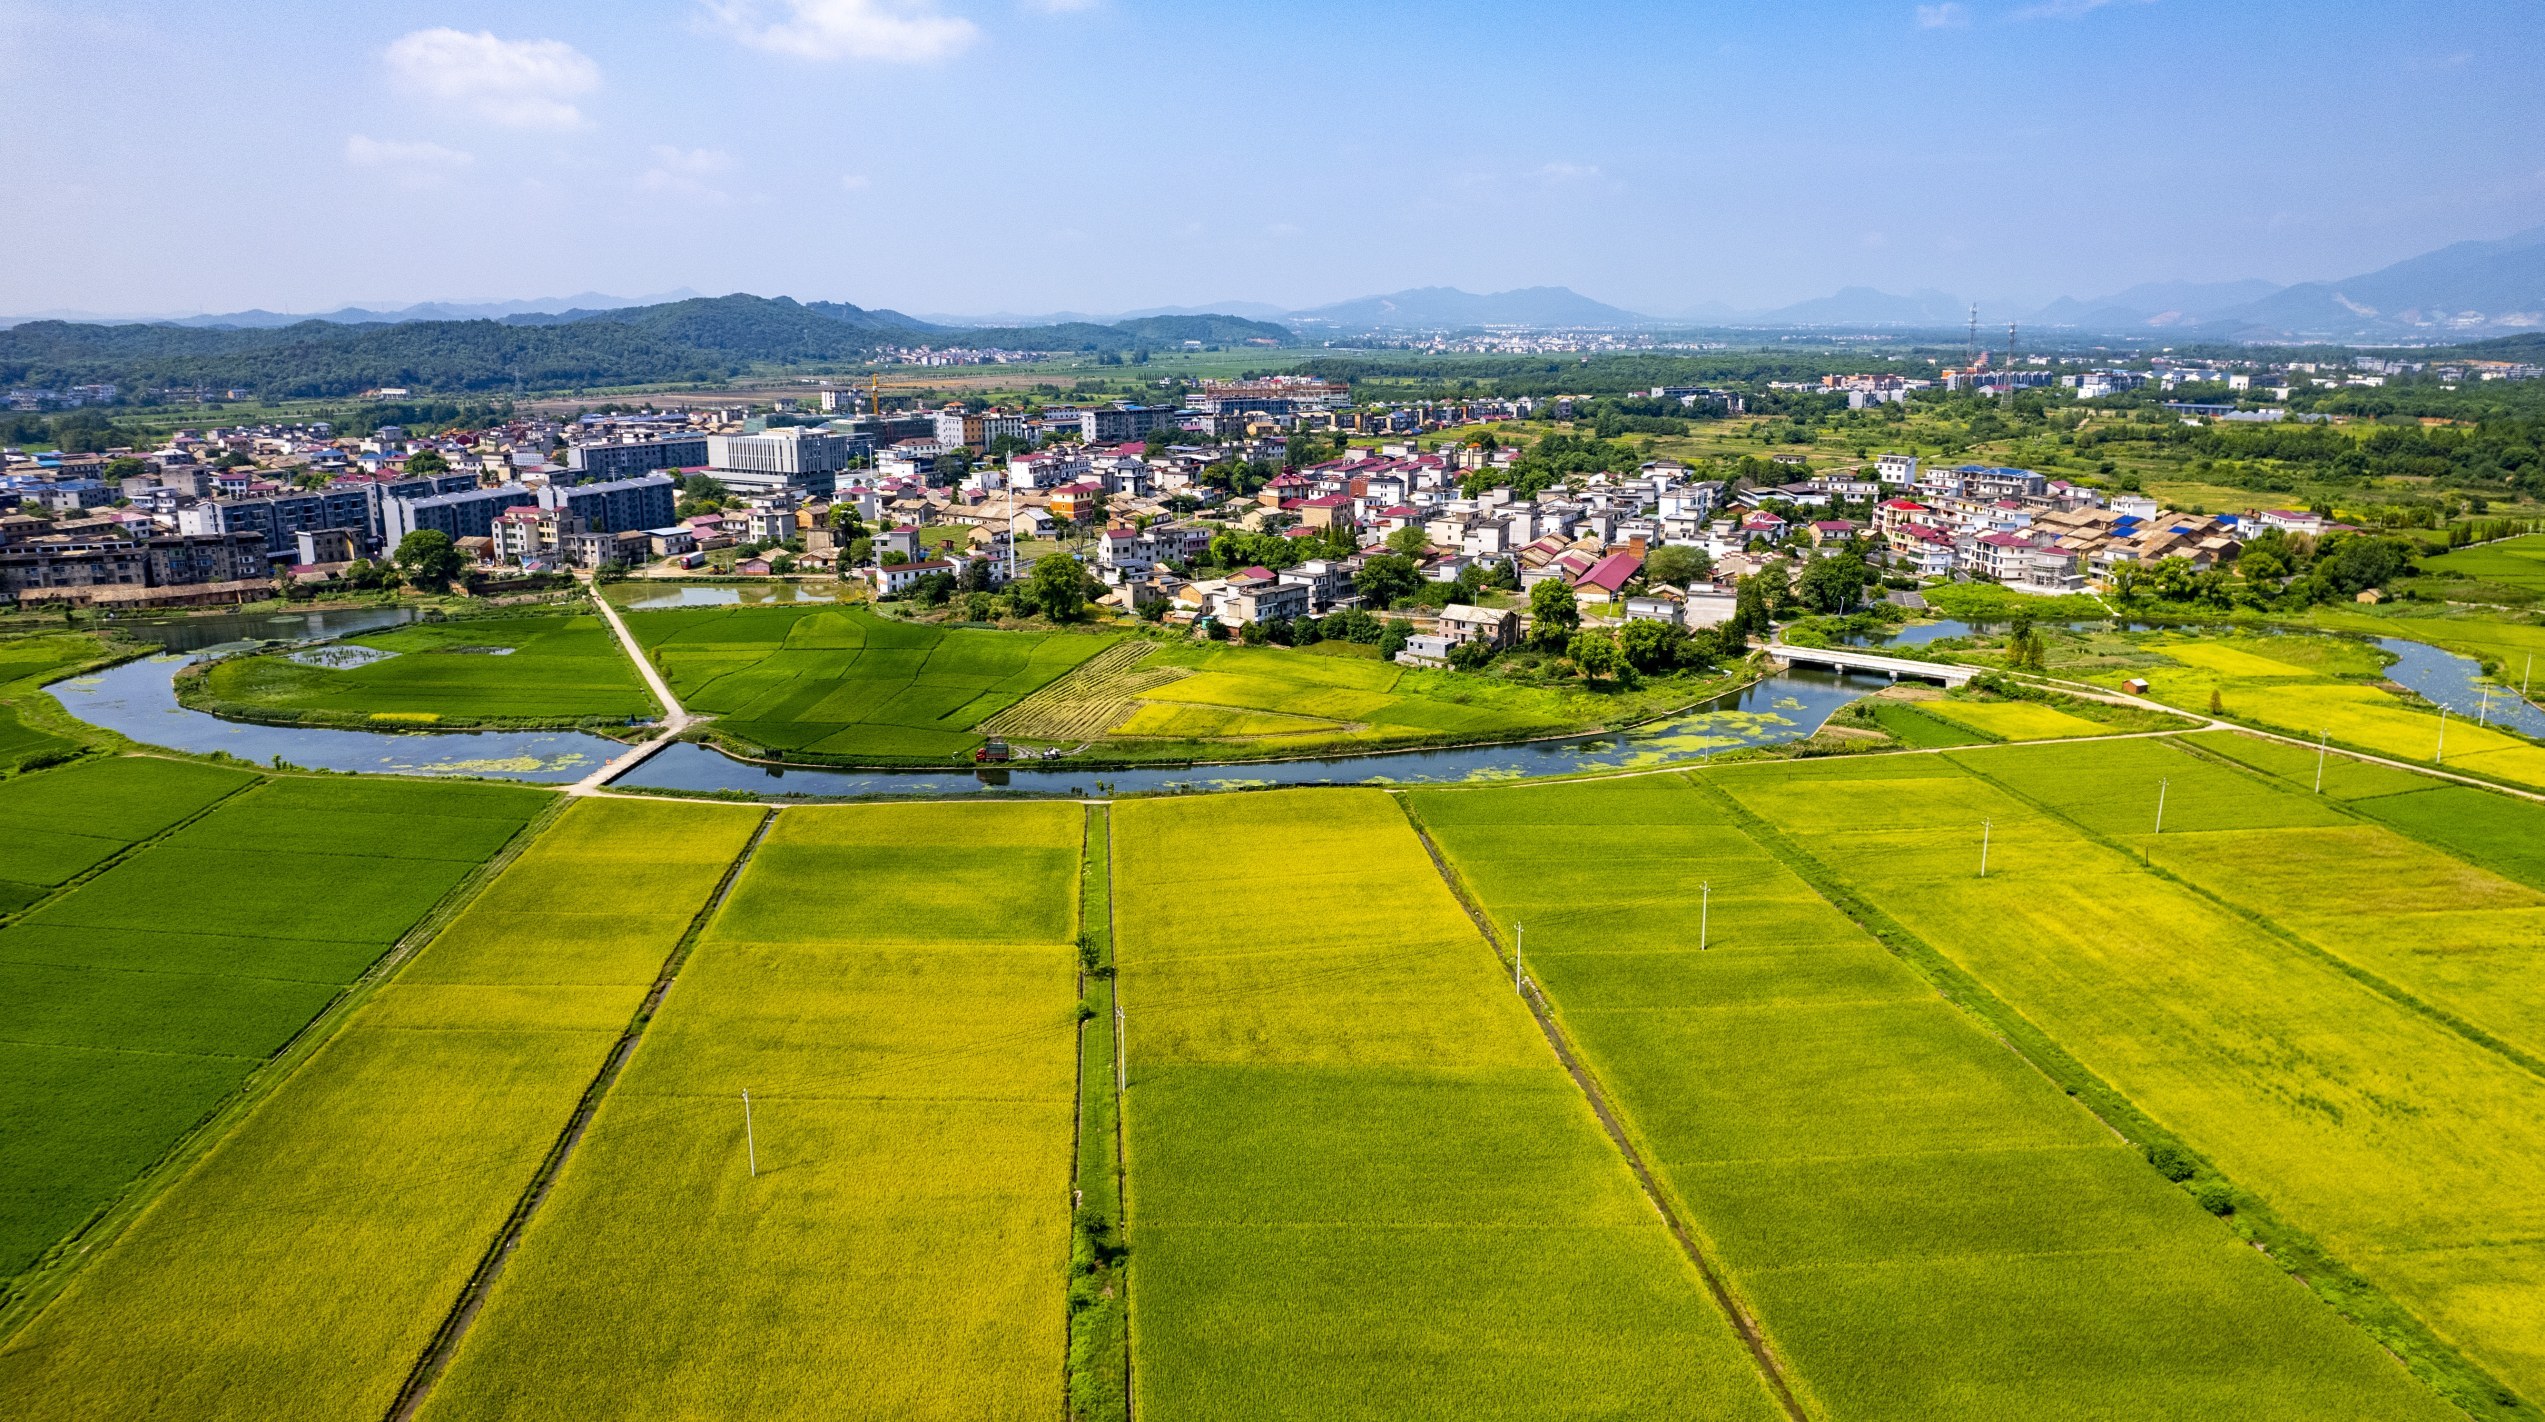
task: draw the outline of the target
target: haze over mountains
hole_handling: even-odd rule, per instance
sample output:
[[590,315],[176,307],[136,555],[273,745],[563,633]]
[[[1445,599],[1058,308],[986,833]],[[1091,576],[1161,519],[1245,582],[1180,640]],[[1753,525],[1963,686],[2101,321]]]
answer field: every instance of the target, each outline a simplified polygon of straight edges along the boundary
[[[2285,286],[2262,280],[2145,283],[2093,298],[2065,297],[2030,311],[1982,298],[1979,319],[1993,330],[2010,320],[2048,331],[2211,340],[2388,340],[2476,338],[2545,329],[2545,226],[2500,239],[2462,242],[2353,277]],[[815,301],[804,306],[870,328],[928,337],[961,333],[983,345],[1019,331],[1118,329],[1127,323],[1217,318],[1240,327],[1259,322],[1311,341],[1364,332],[1450,331],[1483,328],[1651,330],[1713,327],[1950,330],[1966,325],[1972,299],[1930,288],[1899,295],[1859,285],[1783,307],[1744,310],[1717,302],[1655,314],[1630,311],[1555,285],[1485,294],[1431,286],[1297,310],[1240,300],[1104,314],[1078,312],[915,315]],[[272,330],[312,321],[347,326],[486,320],[517,326],[554,325],[681,304],[697,294],[688,290],[626,299],[589,292],[566,298],[488,303],[425,303],[392,310],[348,308],[316,315],[291,315],[260,310],[176,318],[104,318],[86,313],[48,312],[0,321],[0,327],[50,319],[104,325],[143,324],[207,329]]]

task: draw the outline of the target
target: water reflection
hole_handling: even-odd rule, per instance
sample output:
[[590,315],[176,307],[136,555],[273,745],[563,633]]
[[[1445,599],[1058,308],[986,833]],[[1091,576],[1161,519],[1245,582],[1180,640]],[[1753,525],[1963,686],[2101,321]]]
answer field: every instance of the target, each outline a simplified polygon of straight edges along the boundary
[[2545,714],[2514,691],[2484,681],[2480,661],[2427,644],[2393,638],[2378,638],[2377,645],[2398,658],[2385,672],[2390,680],[2459,715],[2535,737],[2545,738]]
[[683,608],[746,605],[832,604],[838,601],[836,585],[808,583],[716,585],[676,584],[657,587],[638,584],[615,584],[607,593],[613,605],[625,611],[645,611]]

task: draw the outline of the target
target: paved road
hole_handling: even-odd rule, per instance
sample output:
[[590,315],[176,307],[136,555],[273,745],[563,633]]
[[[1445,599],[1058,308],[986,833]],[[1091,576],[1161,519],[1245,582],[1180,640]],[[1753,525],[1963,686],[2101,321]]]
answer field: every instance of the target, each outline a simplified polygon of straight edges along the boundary
[[618,612],[595,583],[591,589],[593,601],[665,712],[661,733],[612,760],[568,789],[572,795],[592,795],[613,779],[624,774],[679,737],[694,721],[625,625]]

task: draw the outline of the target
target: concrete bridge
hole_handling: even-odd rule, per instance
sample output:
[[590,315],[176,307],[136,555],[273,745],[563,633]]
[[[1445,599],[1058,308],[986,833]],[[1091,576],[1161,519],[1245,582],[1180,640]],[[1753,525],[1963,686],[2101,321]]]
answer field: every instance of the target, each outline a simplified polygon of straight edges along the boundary
[[1814,648],[1771,642],[1762,649],[1779,665],[1824,667],[1841,671],[1886,675],[1895,681],[1905,678],[1932,681],[1948,687],[1963,685],[1979,674],[1980,669],[1887,656],[1851,648]]

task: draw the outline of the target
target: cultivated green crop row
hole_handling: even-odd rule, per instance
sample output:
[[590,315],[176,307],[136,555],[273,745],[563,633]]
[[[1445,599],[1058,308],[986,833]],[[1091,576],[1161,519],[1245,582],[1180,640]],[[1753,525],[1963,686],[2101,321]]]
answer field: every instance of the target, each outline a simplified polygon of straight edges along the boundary
[[753,746],[838,760],[944,760],[983,743],[974,727],[1113,644],[1109,637],[938,628],[892,621],[862,609],[807,605],[638,611],[623,616],[687,707],[719,716],[719,732]]
[[[2159,746],[2002,749],[1720,771],[1706,776],[1866,902],[1969,974],[2082,1063],[2492,1373],[2523,1391],[2545,1389],[2545,1191],[2545,1084],[2531,1068],[2368,979],[2404,956],[2367,929],[2424,887],[2410,877],[2344,879],[2328,861],[2319,877],[2263,894],[2198,861],[2254,863],[2238,843],[2290,843],[2357,832],[2324,823],[2334,807],[2265,787]],[[2496,983],[2434,970],[2414,978],[2427,991],[2453,983],[2467,1011],[2503,1023],[2528,1020]],[[2310,904],[2343,903],[2355,929],[2312,946],[2283,921],[2325,931]],[[2171,863],[2234,892],[2229,900],[2161,869]],[[2153,834],[2158,780],[2170,779],[2165,835]],[[1983,823],[1990,837],[1988,877],[1977,874]]]
[[386,654],[374,660],[328,665],[322,660],[333,651],[264,654],[215,662],[197,684],[185,687],[188,701],[208,709],[262,719],[360,723],[373,720],[453,725],[645,720],[660,713],[606,623],[596,613],[544,613],[416,624],[348,638],[337,647]]
[[787,810],[769,833],[677,980],[426,1408],[428,1418],[888,1417],[961,1419],[1058,1415],[1062,1388],[1074,1101],[1076,897],[1083,813],[1074,805],[981,805]]
[[[761,816],[743,808],[587,801],[568,812],[342,1028],[94,1258],[50,1307],[0,1349],[0,1416],[252,1419],[382,1417],[673,948]],[[327,789],[379,795],[410,788],[447,794],[467,788],[321,782]],[[337,903],[327,885],[309,886],[312,897]]]
[[[1315,790],[1078,805],[998,803],[759,809],[610,799],[576,801],[392,978],[358,996],[136,1214],[111,1216],[58,1296],[0,1344],[0,1417],[377,1418],[417,1381],[425,1417],[1029,1417],[1118,1416],[1122,1357],[1139,1417],[2203,1418],[2445,1417],[2472,1364],[2534,1396],[2545,1376],[2545,997],[2528,968],[2545,935],[2545,807],[2332,759],[2238,734],[1741,765],[1613,780],[1421,791]],[[258,777],[176,762],[109,761],[0,783],[0,838],[33,909],[0,930],[1,1096],[0,1180],[40,1248],[110,1197],[546,803],[505,787]],[[1071,1257],[1113,1248],[1111,1036],[1078,1036],[1080,947],[1104,963],[1107,895],[1127,1031],[1121,1267]],[[1577,1082],[1451,883],[1526,957]],[[2241,1235],[2322,1252],[2330,1309]],[[470,1288],[511,1219],[521,1233],[482,1296]],[[2152,1159],[2112,1126],[2189,1148]]]
[[1769,1418],[1776,1410],[1758,1371],[1537,1030],[1522,1001],[1387,797],[1375,791],[1303,792],[1123,804],[1115,813],[1116,951],[1131,1071],[1126,1108],[1135,1413],[1153,1418],[1695,1416]]
[[2146,1161],[1828,903],[1741,828],[1735,808],[1688,778],[1661,777],[1411,795],[1421,819],[1497,920],[1524,926],[1529,963],[1575,1039],[1778,1351],[1814,1412],[1843,1418],[2442,1417],[2438,1401],[2151,1169]]
[[41,889],[62,884],[216,803],[210,812],[32,908],[0,933],[0,1000],[10,1004],[0,1046],[0,1277],[15,1274],[116,1195],[293,1036],[471,871],[513,837],[545,801],[537,792],[487,786],[282,779],[259,782],[245,771],[136,757],[89,763],[0,785],[0,831],[13,867]]

